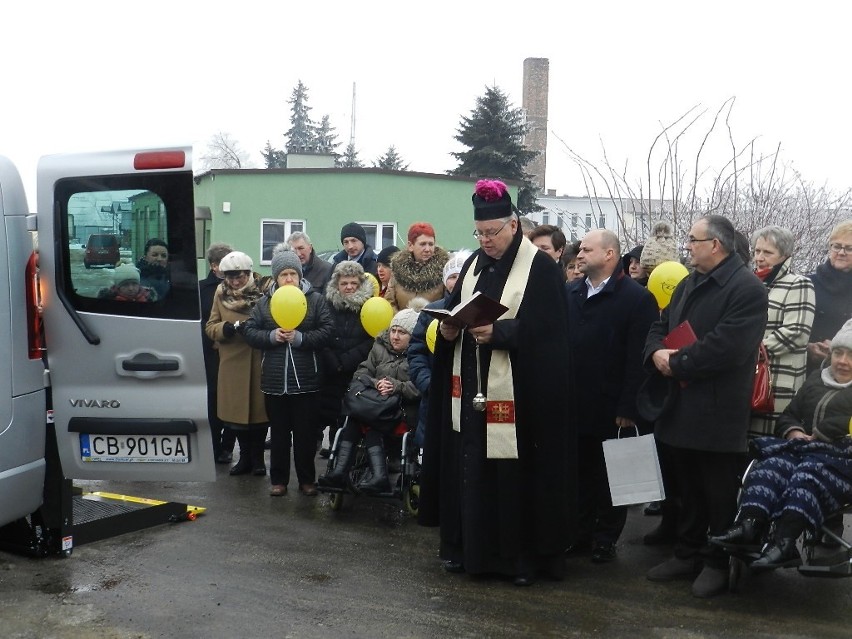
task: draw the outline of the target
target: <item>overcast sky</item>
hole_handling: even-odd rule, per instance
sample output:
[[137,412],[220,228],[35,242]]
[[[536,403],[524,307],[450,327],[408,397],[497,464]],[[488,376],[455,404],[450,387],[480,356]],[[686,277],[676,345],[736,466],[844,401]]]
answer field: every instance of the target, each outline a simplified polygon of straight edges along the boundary
[[851,60],[852,4],[837,1],[773,2],[732,0],[659,2],[457,1],[274,2],[205,0],[87,1],[32,0],[5,5],[0,12],[0,152],[17,164],[28,192],[30,210],[35,210],[35,175],[38,156],[60,152],[193,144],[199,156],[213,133],[229,133],[260,168],[266,140],[282,149],[291,111],[286,101],[300,78],[307,87],[314,120],[328,114],[344,148],[350,137],[353,82],[357,88],[355,141],[360,157],[368,166],[393,144],[412,170],[441,173],[457,165],[449,152],[462,150],[453,138],[462,115],[469,115],[487,85],[497,85],[520,108],[524,58],[541,56],[550,60],[549,130],[546,187],[562,194],[584,194],[584,186],[560,139],[586,158],[600,163],[603,145],[611,162],[641,177],[652,140],[662,128],[694,107],[707,112],[684,140],[681,158],[697,147],[714,114],[728,98],[736,97],[730,120],[737,147],[757,137],[759,148],[771,153],[780,142],[782,159],[812,181],[840,191],[852,186]]

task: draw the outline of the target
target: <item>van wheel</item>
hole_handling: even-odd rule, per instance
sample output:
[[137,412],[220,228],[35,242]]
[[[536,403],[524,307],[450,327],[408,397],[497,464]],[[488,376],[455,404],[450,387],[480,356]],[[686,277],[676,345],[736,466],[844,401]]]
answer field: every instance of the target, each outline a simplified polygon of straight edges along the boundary
[[91,264],[87,261],[84,260],[84,267],[87,269],[91,269]]

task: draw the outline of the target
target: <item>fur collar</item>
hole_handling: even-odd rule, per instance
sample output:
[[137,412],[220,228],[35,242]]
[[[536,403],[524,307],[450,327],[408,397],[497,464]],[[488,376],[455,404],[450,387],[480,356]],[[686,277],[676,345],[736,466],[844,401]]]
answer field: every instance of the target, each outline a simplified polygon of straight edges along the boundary
[[329,287],[326,293],[326,298],[335,310],[344,310],[359,313],[364,303],[373,296],[373,286],[370,279],[366,278],[359,288],[350,297],[344,297],[337,288]]
[[440,247],[436,246],[434,254],[426,263],[420,264],[414,260],[412,252],[407,249],[400,250],[391,257],[391,268],[395,282],[402,288],[413,293],[423,293],[443,284],[443,268],[449,258],[448,252]]

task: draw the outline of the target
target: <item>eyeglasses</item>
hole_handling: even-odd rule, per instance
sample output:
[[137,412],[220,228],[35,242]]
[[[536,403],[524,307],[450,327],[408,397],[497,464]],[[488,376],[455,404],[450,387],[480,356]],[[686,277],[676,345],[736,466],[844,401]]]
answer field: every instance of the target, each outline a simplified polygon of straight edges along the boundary
[[687,245],[691,245],[695,243],[697,243],[716,240],[715,239],[717,238],[708,238],[698,239],[691,236],[688,236],[684,243]]
[[472,236],[478,239],[486,238],[486,239],[494,237],[501,232],[506,225],[512,220],[510,219],[503,223],[499,229],[492,231],[487,231],[483,232],[478,230],[473,231]]
[[839,254],[839,253],[852,254],[852,245],[845,245],[837,243],[833,243],[828,246],[832,252]]

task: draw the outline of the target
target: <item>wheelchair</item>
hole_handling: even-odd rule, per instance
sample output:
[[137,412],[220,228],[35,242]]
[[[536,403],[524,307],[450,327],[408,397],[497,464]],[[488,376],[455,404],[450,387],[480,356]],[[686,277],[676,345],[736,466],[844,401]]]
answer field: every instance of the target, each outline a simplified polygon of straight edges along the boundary
[[[844,514],[852,514],[852,502],[827,516],[819,530],[806,529],[797,542],[801,563],[796,566],[798,572],[804,576],[813,577],[839,578],[852,577],[852,544],[843,538]],[[750,567],[753,562],[760,557],[769,542],[751,546],[725,545],[719,546],[729,554],[729,591],[738,593],[747,575],[752,574]],[[741,485],[745,486],[747,477],[758,460],[751,460],[744,474]],[[766,539],[773,539],[774,525],[766,533]]]
[[[372,473],[364,436],[369,428],[367,424],[359,425],[361,433],[354,452],[354,460],[342,487],[318,484],[318,491],[329,495],[332,510],[339,511],[362,495],[385,499],[400,499],[408,513],[414,516],[418,514],[420,489],[419,481],[420,473],[419,448],[414,442],[414,429],[409,427],[406,421],[401,421],[395,426],[390,434],[384,435],[384,449],[387,457],[390,491],[367,494],[358,487],[362,482],[369,479]],[[336,467],[342,437],[349,423],[350,417],[345,415],[342,426],[338,430],[331,445],[326,471],[327,477]]]

